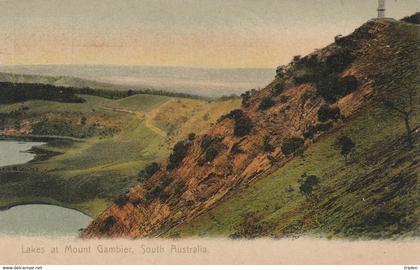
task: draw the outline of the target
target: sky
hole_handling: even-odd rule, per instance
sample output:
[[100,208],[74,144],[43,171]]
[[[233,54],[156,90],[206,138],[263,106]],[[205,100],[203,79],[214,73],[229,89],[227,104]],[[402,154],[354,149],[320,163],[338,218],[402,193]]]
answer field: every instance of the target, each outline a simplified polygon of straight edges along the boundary
[[[99,65],[143,65],[176,66],[215,68],[271,68],[288,63],[293,55],[304,55],[318,48],[322,48],[332,42],[335,35],[348,34],[363,23],[376,16],[377,0],[371,0],[0,0],[0,65],[90,64]],[[420,10],[420,0],[387,0],[387,16],[399,19]]]

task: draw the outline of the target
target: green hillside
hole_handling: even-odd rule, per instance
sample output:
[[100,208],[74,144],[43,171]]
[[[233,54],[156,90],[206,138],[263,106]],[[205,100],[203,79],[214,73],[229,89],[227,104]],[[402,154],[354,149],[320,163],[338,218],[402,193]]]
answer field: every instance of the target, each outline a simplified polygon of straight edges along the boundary
[[[39,153],[37,160],[25,165],[11,166],[0,169],[1,186],[0,191],[0,208],[27,203],[50,203],[79,209],[94,217],[106,208],[115,198],[137,182],[136,176],[145,166],[166,156],[173,145],[185,135],[182,131],[187,124],[189,132],[202,133],[221,115],[239,106],[240,100],[218,101],[210,101],[142,94],[115,100],[85,95],[80,96],[87,102],[81,103],[69,103],[34,100],[0,106],[0,135],[6,136],[31,138],[35,136],[48,137],[48,143],[33,150]],[[165,125],[156,125],[156,115],[172,114],[185,120],[171,124],[172,132],[170,136]],[[208,113],[211,117],[197,119],[197,114]],[[195,127],[190,125],[190,121],[203,123]],[[62,136],[74,138],[74,140],[61,140]],[[194,107],[185,109],[187,104]]]
[[[208,212],[191,221],[171,230],[167,235],[171,237],[216,237],[272,237],[312,235],[331,237],[348,237],[387,238],[397,235],[401,237],[419,237],[420,213],[418,208],[420,187],[418,177],[420,170],[420,144],[418,138],[419,111],[413,118],[411,122],[417,124],[416,139],[412,149],[408,150],[404,138],[405,131],[404,122],[399,118],[391,115],[389,110],[379,107],[371,107],[347,123],[340,129],[323,137],[305,151],[304,156],[293,159],[287,165],[260,179],[248,187],[237,191],[230,197]],[[346,161],[336,145],[337,139],[344,135],[350,137],[356,145],[354,154]],[[304,174],[317,176],[320,181],[309,198],[300,192],[300,180]],[[419,96],[413,103],[419,105]]]

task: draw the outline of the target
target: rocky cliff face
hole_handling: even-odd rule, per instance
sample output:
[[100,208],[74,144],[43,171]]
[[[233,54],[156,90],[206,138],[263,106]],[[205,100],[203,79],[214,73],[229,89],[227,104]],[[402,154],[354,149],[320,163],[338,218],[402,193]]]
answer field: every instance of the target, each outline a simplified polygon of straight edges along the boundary
[[418,34],[418,26],[385,19],[369,21],[347,37],[337,37],[334,43],[305,57],[297,57],[287,66],[278,69],[278,74],[272,83],[260,91],[251,91],[243,94],[243,108],[222,117],[206,135],[198,137],[192,135],[175,146],[173,154],[158,171],[120,197],[116,203],[99,216],[83,233],[84,238],[103,237],[145,237],[158,236],[179,224],[187,222],[214,207],[222,200],[234,193],[238,187],[248,185],[259,177],[283,165],[295,156],[301,154],[308,145],[316,142],[317,138],[326,132],[330,132],[367,106],[372,98],[383,89],[416,72],[419,61]]

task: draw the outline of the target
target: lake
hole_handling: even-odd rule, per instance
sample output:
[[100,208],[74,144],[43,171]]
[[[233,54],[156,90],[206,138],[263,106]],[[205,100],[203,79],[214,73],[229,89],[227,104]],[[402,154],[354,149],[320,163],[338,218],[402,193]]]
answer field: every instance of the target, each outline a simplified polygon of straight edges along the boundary
[[[88,216],[78,211],[58,206],[41,204],[32,204],[30,205],[24,205],[16,206],[4,211],[0,211],[0,235],[31,235],[54,236],[77,236],[79,229],[84,228],[93,220]],[[45,143],[33,142],[7,141],[0,140],[0,167],[12,165],[23,164],[33,159],[36,154],[26,152],[34,146],[38,146]]]
[[4,140],[0,140],[0,167],[12,165],[23,164],[32,160],[35,156],[35,154],[27,152],[29,150],[33,147],[45,144],[41,142],[28,142],[18,141]]

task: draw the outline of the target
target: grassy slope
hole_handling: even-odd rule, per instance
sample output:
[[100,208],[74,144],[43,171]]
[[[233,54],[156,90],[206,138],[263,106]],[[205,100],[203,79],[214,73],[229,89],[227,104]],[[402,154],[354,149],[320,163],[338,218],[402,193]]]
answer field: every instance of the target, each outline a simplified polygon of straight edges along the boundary
[[[281,237],[308,233],[313,235],[358,237],[363,235],[372,238],[389,237],[398,232],[404,236],[405,231],[420,235],[419,231],[412,228],[419,228],[419,185],[418,180],[420,148],[418,139],[413,150],[407,152],[401,144],[401,137],[405,131],[401,119],[390,116],[388,112],[378,108],[372,109],[347,123],[339,130],[324,136],[306,151],[303,158],[296,158],[270,175],[237,192],[214,209],[190,222],[176,227],[167,234],[172,237],[211,236],[225,237],[234,234],[240,227],[246,216],[254,216],[260,236]],[[303,173],[319,176],[320,184],[315,194],[316,199],[309,200],[299,193],[299,179]],[[351,162],[347,164],[333,144],[341,134],[351,137],[358,147]],[[388,226],[387,222],[393,219],[399,219],[399,226]],[[412,121],[414,125],[420,123],[420,115],[416,114]],[[289,184],[294,190],[289,190]]]
[[[119,100],[111,100],[90,96],[82,96],[88,101],[83,104],[69,104],[41,101],[30,101],[23,104],[15,104],[0,106],[0,112],[8,112],[17,110],[23,106],[29,107],[25,114],[30,115],[55,117],[61,113],[79,113],[83,115],[95,114],[121,129],[119,133],[113,136],[102,137],[98,136],[89,138],[81,142],[67,143],[50,143],[39,148],[61,154],[52,157],[45,161],[36,161],[24,166],[18,166],[20,171],[7,174],[0,173],[1,186],[0,197],[0,208],[18,204],[38,202],[56,204],[79,209],[92,216],[96,215],[101,212],[109,205],[113,198],[122,193],[135,183],[134,177],[144,166],[153,161],[157,161],[167,156],[174,142],[182,138],[177,129],[183,129],[183,122],[176,123],[174,129],[177,134],[170,137],[154,125],[155,120],[151,117],[157,113],[167,114],[165,104],[170,103],[180,104],[185,103],[191,104],[218,117],[239,105],[239,101],[212,102],[148,95],[136,95]],[[188,110],[182,110],[180,106],[170,106],[170,114],[181,115],[187,119],[194,118],[196,111]],[[204,132],[203,126],[209,126],[212,119],[208,119],[198,126],[189,130],[199,133]]]

